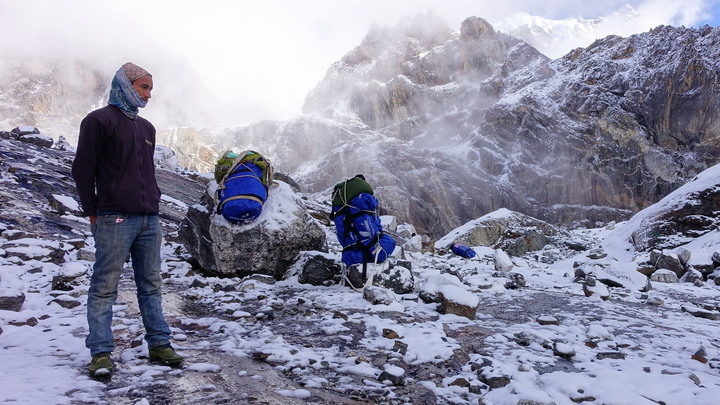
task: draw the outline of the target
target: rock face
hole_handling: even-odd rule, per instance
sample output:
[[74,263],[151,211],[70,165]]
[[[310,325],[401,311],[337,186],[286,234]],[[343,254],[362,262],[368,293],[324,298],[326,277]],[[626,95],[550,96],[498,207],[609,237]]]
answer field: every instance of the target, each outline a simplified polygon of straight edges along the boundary
[[184,245],[193,258],[207,275],[242,277],[254,274],[263,274],[282,279],[301,251],[327,251],[324,231],[308,214],[299,197],[286,182],[275,182],[279,186],[270,188],[268,199],[263,208],[263,212],[258,219],[248,224],[240,225],[231,224],[220,215],[214,213],[214,204],[211,196],[214,192],[214,181],[203,196],[201,203],[190,207],[180,226],[179,235]]
[[401,222],[411,222],[421,234],[442,235],[472,219],[504,207],[550,223],[588,225],[623,220],[655,202],[699,172],[720,161],[718,147],[720,102],[713,90],[720,61],[719,28],[696,29],[664,27],[626,38],[611,36],[552,61],[523,42],[496,31],[482,18],[467,18],[457,32],[428,16],[408,21],[391,28],[375,27],[359,45],[332,66],[323,81],[307,95],[302,118],[280,123],[262,123],[228,132],[226,144],[251,143],[272,151],[273,161],[300,182],[306,192],[323,192],[341,178],[364,172],[376,189],[384,208]]
[[[340,179],[364,172],[381,200],[381,209],[414,226],[419,234],[436,238],[473,219],[503,207],[557,225],[588,225],[623,220],[656,202],[706,168],[720,162],[720,101],[716,90],[720,65],[720,27],[680,28],[664,26],[625,38],[610,36],[552,61],[524,42],[496,30],[482,18],[471,17],[455,28],[428,14],[409,19],[393,27],[373,27],[361,43],[329,68],[325,77],[307,96],[302,116],[286,121],[265,121],[229,130],[193,128],[192,122],[170,123],[177,129],[159,132],[159,141],[177,152],[180,166],[208,172],[219,154],[238,145],[252,145],[272,159],[278,169],[296,179],[306,193],[324,193]],[[0,77],[0,120],[12,118],[44,129],[52,122],[67,122],[73,127],[108,88],[105,75],[69,62],[37,73],[19,68],[7,77]],[[61,72],[79,70],[84,81],[61,81]],[[77,129],[66,134],[72,140]]]

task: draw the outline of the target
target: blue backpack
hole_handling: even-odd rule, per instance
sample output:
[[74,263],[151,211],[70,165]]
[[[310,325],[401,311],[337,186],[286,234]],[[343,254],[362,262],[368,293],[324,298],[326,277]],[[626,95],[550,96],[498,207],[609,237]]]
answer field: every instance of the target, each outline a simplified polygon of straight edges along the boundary
[[[218,186],[216,194],[217,212],[230,222],[238,224],[248,223],[256,219],[261,215],[263,206],[268,196],[268,188],[272,180],[272,169],[269,161],[257,152],[251,151],[245,151],[237,156],[218,182]],[[228,158],[226,153],[223,159]]]
[[371,188],[362,175],[358,175],[335,185],[333,192],[333,202],[331,218],[334,222],[338,239],[343,248],[342,255],[342,260],[345,265],[373,263],[382,263],[393,253],[396,244],[393,238],[383,232],[381,223],[378,213],[378,201]]

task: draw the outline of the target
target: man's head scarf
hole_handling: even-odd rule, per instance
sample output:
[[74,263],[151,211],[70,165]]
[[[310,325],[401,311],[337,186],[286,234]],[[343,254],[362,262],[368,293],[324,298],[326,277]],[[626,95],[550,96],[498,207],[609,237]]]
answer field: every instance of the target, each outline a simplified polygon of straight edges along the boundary
[[140,108],[146,107],[147,102],[142,99],[132,85],[132,82],[146,75],[150,75],[146,70],[132,63],[128,62],[121,66],[117,71],[112,81],[111,86],[109,101],[108,103],[121,109],[133,119],[138,113]]

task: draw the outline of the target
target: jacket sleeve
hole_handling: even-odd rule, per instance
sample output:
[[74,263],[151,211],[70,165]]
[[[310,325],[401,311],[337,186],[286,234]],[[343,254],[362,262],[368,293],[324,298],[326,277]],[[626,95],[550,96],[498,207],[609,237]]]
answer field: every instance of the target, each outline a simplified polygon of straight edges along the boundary
[[81,123],[76,154],[72,167],[72,173],[77,189],[84,216],[92,215],[96,215],[97,209],[96,176],[99,151],[102,150],[103,142],[102,129],[100,123],[95,117],[87,116]]

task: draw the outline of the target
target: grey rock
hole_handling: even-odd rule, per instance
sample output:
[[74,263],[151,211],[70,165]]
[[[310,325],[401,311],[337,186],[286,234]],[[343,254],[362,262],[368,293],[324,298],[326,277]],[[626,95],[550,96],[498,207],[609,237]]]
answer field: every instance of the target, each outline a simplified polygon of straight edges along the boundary
[[45,135],[37,134],[30,134],[26,135],[20,135],[18,138],[19,141],[32,144],[38,146],[48,148],[52,147],[54,140],[50,137]]
[[293,266],[289,274],[292,274],[293,269],[297,269],[298,275],[298,282],[305,284],[320,285],[326,286],[341,283],[341,264],[335,259],[321,252],[317,252],[307,251],[298,253],[298,259]]
[[[461,293],[465,292],[458,287],[450,286],[446,286],[439,293],[439,299],[438,312],[445,314],[453,314],[471,319],[471,320],[475,318],[478,307],[478,305],[468,305],[463,302],[458,302],[455,297],[454,290],[462,291]],[[445,292],[449,292],[450,293],[446,296]]]
[[21,291],[8,288],[0,289],[0,310],[4,310],[16,312],[20,311],[25,301],[25,294]]
[[711,320],[716,320],[720,319],[720,312],[714,311],[709,311],[701,308],[690,306],[682,306],[680,311],[686,312],[696,317]]
[[650,280],[653,281],[665,283],[677,283],[679,279],[676,273],[671,270],[661,269],[656,271],[651,275]]
[[601,353],[597,353],[596,357],[598,360],[609,359],[624,360],[626,356],[624,353],[618,352],[599,352]]
[[214,213],[214,203],[207,192],[199,204],[190,207],[180,226],[179,235],[188,251],[207,275],[244,277],[253,274],[263,274],[271,276],[278,280],[282,279],[301,251],[326,251],[325,234],[321,227],[310,217],[299,196],[286,183],[278,182],[279,186],[271,189],[261,217],[248,224],[237,225],[227,222],[221,215]]
[[373,284],[384,287],[391,290],[397,294],[405,294],[410,293],[414,290],[415,278],[412,269],[412,265],[411,261],[397,260],[391,257],[388,261],[388,265],[384,267],[382,271],[374,275]]
[[682,276],[678,281],[684,283],[692,283],[700,286],[704,283],[703,276],[701,272],[690,267]]
[[672,271],[676,274],[678,278],[683,276],[686,271],[680,259],[676,253],[668,249],[662,251],[657,260],[655,264],[656,269],[667,269]]
[[385,381],[389,381],[392,385],[397,386],[401,386],[405,384],[405,375],[396,375],[386,371],[382,371],[377,378],[381,382]]
[[396,301],[394,297],[391,292],[384,288],[373,286],[368,286],[363,289],[363,297],[368,301],[374,305],[388,305]]
[[504,288],[509,289],[518,289],[526,287],[527,283],[523,275],[519,273],[494,272],[491,277],[504,278],[509,280],[504,284]]

